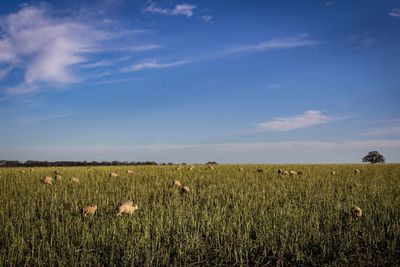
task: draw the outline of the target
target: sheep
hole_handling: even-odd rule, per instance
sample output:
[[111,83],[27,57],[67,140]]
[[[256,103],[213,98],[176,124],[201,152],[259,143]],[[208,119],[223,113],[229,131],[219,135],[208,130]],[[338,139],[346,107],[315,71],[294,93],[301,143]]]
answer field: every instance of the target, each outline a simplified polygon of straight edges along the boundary
[[56,175],[55,179],[56,179],[57,182],[61,182],[62,180],[62,176],[60,175]]
[[209,170],[214,170],[214,166],[210,165],[207,167]]
[[358,207],[358,206],[354,206],[356,207],[353,207],[352,212],[352,214],[355,220],[357,220],[361,218],[362,214],[362,212],[361,208]]
[[260,173],[263,173],[265,171],[262,169],[257,169],[256,171]]
[[289,174],[292,176],[299,174],[295,171],[291,170],[290,172],[289,170]]
[[303,175],[305,173],[302,171],[298,171],[297,174],[299,175]]
[[284,171],[282,169],[278,169],[278,172],[276,173],[280,174]]
[[331,173],[331,175],[336,175],[336,172],[332,170]]
[[84,205],[81,209],[82,214],[86,217],[88,215],[93,216],[96,212],[97,209],[97,205],[91,204],[86,204],[88,205]]
[[184,193],[189,193],[190,192],[190,188],[188,186],[184,186],[182,187],[181,188],[181,193],[186,194]]
[[127,170],[127,174],[135,174],[135,171],[131,170]]
[[194,168],[194,166],[190,166],[189,169],[189,171],[192,171]]
[[355,169],[354,173],[355,171],[355,174],[359,174],[361,171],[359,169]]
[[245,170],[242,168],[237,169],[240,171],[238,172],[243,172]]
[[75,177],[72,177],[70,181],[70,182],[74,183],[78,183],[76,184],[80,183],[80,182],[79,178]]
[[118,211],[117,216],[122,216],[123,212],[124,213],[131,215],[137,210],[138,210],[138,206],[137,204],[133,205],[133,201],[128,201],[121,203],[122,204],[118,207]]
[[118,175],[116,173],[112,172],[110,172],[109,176],[112,177],[118,177]]
[[42,179],[42,183],[48,185],[53,185],[53,178],[49,176],[47,176]]
[[287,176],[285,175],[289,175],[289,172],[287,171],[282,171],[281,174],[282,175]]
[[182,186],[179,180],[175,180],[172,182],[172,186],[175,188],[181,188]]

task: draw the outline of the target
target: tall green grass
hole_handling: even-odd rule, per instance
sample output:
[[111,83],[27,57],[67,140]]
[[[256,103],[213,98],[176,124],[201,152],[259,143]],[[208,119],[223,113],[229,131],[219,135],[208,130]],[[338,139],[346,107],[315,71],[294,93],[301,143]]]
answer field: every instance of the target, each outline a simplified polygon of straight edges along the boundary
[[[244,172],[237,171],[239,166],[227,165],[218,166],[213,170],[206,170],[205,166],[198,166],[190,172],[185,168],[178,172],[172,166],[36,168],[0,168],[0,266],[115,266],[216,265],[220,266],[247,265],[253,266],[260,265],[400,265],[400,164],[379,165],[242,165]],[[139,205],[139,211],[131,216],[116,217],[115,210],[119,202],[132,199]],[[52,175],[57,168],[64,180],[51,186],[42,185],[40,179],[47,175]],[[98,205],[96,216],[84,218],[80,213],[80,208],[89,202]],[[173,178],[190,187],[191,193],[184,195],[170,186]],[[304,176],[282,177],[277,174],[278,168],[289,170],[303,170]],[[351,208],[356,205],[363,210],[363,217],[357,221],[351,217]],[[70,184],[69,179],[74,176],[80,177],[80,185]],[[107,177],[110,171],[118,173],[120,177]],[[136,174],[126,174],[126,169],[134,169]],[[354,168],[360,168],[361,174],[354,174]],[[257,173],[256,168],[263,168],[265,173]],[[330,170],[336,170],[336,176],[330,175]]]

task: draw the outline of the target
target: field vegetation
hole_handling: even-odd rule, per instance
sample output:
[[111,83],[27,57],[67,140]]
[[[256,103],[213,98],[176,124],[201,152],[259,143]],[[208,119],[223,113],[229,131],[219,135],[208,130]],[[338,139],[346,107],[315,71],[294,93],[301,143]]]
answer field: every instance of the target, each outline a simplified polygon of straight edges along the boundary
[[[31,168],[0,168],[0,266],[163,266],[167,265],[198,266],[216,265],[220,266],[299,265],[380,265],[391,266],[400,265],[400,165],[393,164],[355,165],[217,165],[213,170],[197,164],[190,172],[187,165],[176,171],[175,166],[133,166]],[[116,216],[119,203],[131,200],[140,208],[131,215]],[[80,209],[88,203],[98,206],[94,216],[83,216]],[[62,177],[61,181],[54,180],[52,185],[46,185],[40,182],[46,175],[55,178],[56,169]],[[190,188],[190,192],[184,194],[171,184],[175,179]],[[303,175],[279,175],[277,169],[303,171]],[[352,215],[352,210],[356,205],[362,209],[362,217],[357,221]],[[79,177],[80,183],[70,183],[71,177]],[[116,173],[118,177],[110,177],[110,172]],[[360,173],[355,173],[356,168],[360,169]],[[135,171],[127,174],[128,169]]]

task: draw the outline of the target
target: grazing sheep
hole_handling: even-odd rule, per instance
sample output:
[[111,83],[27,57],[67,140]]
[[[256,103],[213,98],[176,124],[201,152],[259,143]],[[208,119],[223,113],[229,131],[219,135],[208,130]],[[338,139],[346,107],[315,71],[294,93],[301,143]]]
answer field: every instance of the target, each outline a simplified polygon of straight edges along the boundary
[[214,170],[214,166],[210,165],[207,167],[209,170]]
[[287,176],[285,175],[289,175],[289,172],[287,171],[282,171],[281,174],[282,175]]
[[70,181],[70,182],[74,183],[78,183],[76,184],[80,183],[80,182],[79,178],[75,177],[72,177]]
[[331,173],[331,175],[336,175],[336,172],[332,170]]
[[55,179],[56,179],[57,182],[61,182],[62,180],[62,176],[60,175],[56,175]]
[[282,169],[278,169],[278,174],[280,174],[284,171]]
[[190,192],[190,188],[187,186],[183,186],[181,189],[181,193],[189,193]]
[[240,171],[238,172],[243,172],[245,170],[242,168],[237,169]]
[[53,178],[49,176],[47,176],[42,179],[42,183],[48,185],[53,185]]
[[135,174],[135,171],[131,170],[127,170],[127,174]]
[[297,172],[292,170],[288,172],[290,173],[289,174],[292,176],[297,175]]
[[86,217],[88,215],[89,215],[93,216],[95,213],[97,209],[97,206],[93,204],[87,204],[89,205],[84,205],[81,209],[82,214]]
[[257,169],[257,172],[262,173],[265,171],[262,169]]
[[181,188],[182,186],[179,180],[175,180],[172,182],[172,186],[176,188]]
[[357,174],[361,172],[359,169],[355,169],[355,174]]
[[128,201],[121,203],[122,204],[118,207],[118,211],[117,216],[122,216],[123,213],[129,214],[129,215],[133,214],[137,209],[138,211],[138,207],[137,205],[133,205],[133,201]]
[[355,220],[356,220],[360,219],[362,215],[362,211],[361,208],[360,208],[356,206],[352,209],[352,214]]
[[112,172],[110,172],[109,176],[112,177],[118,177],[118,175],[116,173]]

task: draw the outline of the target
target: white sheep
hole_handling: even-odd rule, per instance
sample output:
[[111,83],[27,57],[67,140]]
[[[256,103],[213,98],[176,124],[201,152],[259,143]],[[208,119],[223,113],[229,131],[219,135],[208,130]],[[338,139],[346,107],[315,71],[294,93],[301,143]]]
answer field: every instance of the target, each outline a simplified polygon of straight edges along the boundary
[[96,213],[97,207],[96,205],[92,204],[86,204],[88,205],[84,205],[81,209],[82,214],[86,217],[87,215],[91,215],[92,216]]
[[135,171],[131,170],[127,170],[127,174],[135,174]]
[[53,185],[53,178],[49,176],[47,176],[42,179],[42,183],[48,185]]
[[112,177],[118,177],[118,175],[116,173],[112,172],[110,172],[109,176]]
[[172,182],[172,186],[176,188],[181,188],[182,186],[179,180],[175,180]]
[[290,172],[289,170],[289,174],[292,176],[299,174],[295,171],[291,170]]
[[355,171],[355,174],[359,174],[361,171],[359,169],[355,169],[354,173]]
[[237,169],[240,171],[238,172],[243,172],[245,170],[242,168]]
[[78,183],[76,184],[80,183],[80,182],[79,178],[75,177],[72,177],[70,181],[70,182],[74,183]]
[[133,214],[137,209],[138,211],[138,205],[133,205],[133,201],[128,201],[121,203],[122,204],[118,207],[118,211],[117,216],[122,216],[123,213],[129,214],[129,215]]
[[355,220],[357,220],[361,218],[362,214],[362,212],[361,208],[358,207],[358,206],[354,206],[356,207],[353,207],[352,212],[352,214]]
[[331,173],[331,175],[336,175],[336,172],[332,170]]
[[57,182],[61,182],[62,180],[62,176],[60,175],[56,175],[55,179],[56,179]]
[[181,189],[181,193],[189,193],[190,192],[190,188],[187,186],[183,186]]
[[287,175],[289,175],[289,172],[284,170],[279,174],[286,176]]

